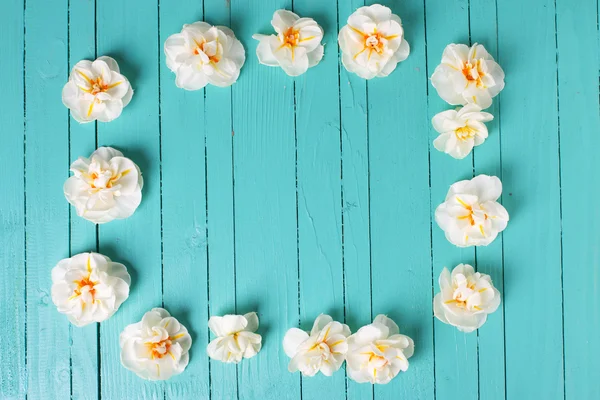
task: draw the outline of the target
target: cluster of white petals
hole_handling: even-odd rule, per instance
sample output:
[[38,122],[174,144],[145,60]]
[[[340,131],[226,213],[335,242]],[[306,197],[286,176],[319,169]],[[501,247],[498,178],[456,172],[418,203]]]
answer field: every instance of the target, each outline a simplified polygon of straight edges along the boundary
[[204,22],[196,22],[188,25],[184,25],[181,33],[171,35],[164,44],[167,67],[176,74],[176,86],[188,90],[199,90],[209,84],[221,87],[228,87],[237,81],[242,67],[245,61],[245,52],[241,43],[235,36],[232,30],[223,26],[212,26]]
[[113,220],[126,218],[132,215],[139,205],[142,197],[141,192],[143,185],[143,180],[140,169],[134,162],[127,158],[119,151],[110,147],[100,147],[88,158],[81,157],[71,164],[70,170],[75,174],[67,179],[64,185],[64,194],[69,203],[75,207],[78,215],[97,224],[105,223]]
[[479,175],[470,180],[465,180],[454,183],[450,188],[444,203],[440,204],[435,211],[435,219],[438,225],[444,230],[446,237],[450,242],[459,247],[478,246],[485,246],[489,244],[497,237],[498,233],[505,229],[509,220],[509,216],[505,208],[497,202],[502,193],[502,183],[496,176]]
[[439,277],[440,292],[435,297],[433,303],[435,317],[444,323],[452,325],[464,332],[471,332],[481,327],[487,319],[487,315],[496,311],[501,301],[499,291],[495,288],[489,275],[475,272],[472,266],[465,264],[458,264],[451,273],[445,267]]
[[217,337],[210,342],[207,348],[207,352],[210,358],[227,363],[238,363],[244,358],[251,358],[258,354],[262,345],[262,336],[256,333],[259,326],[258,315],[254,312],[243,315],[212,316],[209,320],[208,325],[212,333]]
[[127,78],[121,74],[117,62],[111,57],[103,56],[94,61],[82,60],[73,67],[69,79],[62,92],[62,100],[64,105],[69,108],[74,119],[81,123],[85,123],[94,121],[109,122],[120,116],[124,107],[128,105],[133,95],[133,91]]
[[166,380],[175,375],[182,373],[188,364],[189,360],[189,351],[192,341],[187,329],[181,324],[164,309],[160,308],[155,308],[145,314],[140,322],[128,325],[120,335],[121,359],[122,365],[144,379],[151,380]]
[[437,90],[440,97],[450,104],[455,105],[474,103],[485,109],[491,106],[492,100],[504,87],[504,72],[482,45],[476,43],[470,48],[463,44],[450,44],[444,50],[441,63],[435,70],[431,78],[432,84]]
[[321,314],[317,318],[314,322],[312,329],[309,333],[297,328],[291,328],[284,337],[283,342],[283,347],[287,356],[291,358],[288,369],[291,372],[301,371],[302,375],[311,377],[320,372],[326,376],[330,376],[341,367],[345,359],[348,348],[347,338],[350,336],[350,330],[348,326],[339,322],[333,320],[330,316]]
[[87,325],[93,322],[101,322],[111,317],[129,296],[130,277],[125,266],[119,263],[113,262],[107,257],[97,253],[82,253],[69,258],[61,260],[52,270],[52,285],[51,292],[52,300],[60,313],[66,314],[70,322],[79,327]]
[[434,129],[441,134],[433,142],[435,148],[457,159],[461,159],[467,156],[472,151],[473,147],[482,144],[488,136],[488,130],[484,123],[492,120],[494,116],[489,113],[482,112],[480,107],[475,104],[468,104],[463,107],[456,110],[448,110],[437,114],[433,117],[432,122]]
[[253,38],[260,41],[256,51],[259,62],[264,65],[280,67],[290,76],[297,76],[306,72],[308,68],[317,65],[322,59],[324,52],[324,48],[321,42],[324,33],[322,28],[311,18],[301,18],[293,12],[285,10],[277,10],[274,14],[271,23],[278,35],[270,35],[254,34]]
[[369,6],[361,7],[348,17],[347,24],[339,32],[338,40],[342,53],[342,62],[346,69],[365,79],[388,76],[396,67],[397,63],[406,59],[411,51],[404,37],[404,32],[400,18],[391,12],[390,8],[376,4]]
[[408,359],[414,354],[414,343],[412,339],[399,333],[399,328],[395,322],[384,315],[378,315],[372,323],[361,328],[348,338],[347,369],[349,377],[359,383],[386,384],[392,380],[401,371],[405,372],[409,366]]

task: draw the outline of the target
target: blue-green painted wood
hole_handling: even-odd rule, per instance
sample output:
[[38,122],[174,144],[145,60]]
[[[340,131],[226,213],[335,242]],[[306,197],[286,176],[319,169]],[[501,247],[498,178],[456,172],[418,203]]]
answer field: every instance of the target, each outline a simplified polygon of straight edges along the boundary
[[281,343],[287,328],[298,325],[298,283],[294,117],[294,93],[292,80],[278,70],[259,65],[255,54],[256,42],[250,37],[257,32],[266,32],[274,10],[291,7],[289,2],[275,0],[263,1],[259,4],[251,4],[245,1],[231,0],[232,28],[247,50],[247,60],[239,79],[233,87],[234,168],[235,188],[235,242],[237,297],[238,309],[256,310],[260,318],[264,340],[260,356],[243,362],[239,368],[239,398],[244,400],[259,399],[297,399],[300,395],[300,375],[287,373],[288,360],[283,351]]
[[[478,351],[476,334],[466,334],[449,325],[444,324],[436,320],[434,324],[436,398],[441,400],[458,398],[469,399],[478,399],[477,357]],[[473,247],[460,249],[448,242],[443,232],[434,221],[433,214],[438,205],[444,201],[449,188],[454,182],[465,179],[471,179],[473,175],[473,166],[472,157],[457,160],[435,149],[432,142],[438,135],[429,122],[430,171],[432,226],[433,293],[439,292],[438,278],[442,269],[447,266],[450,270],[460,263],[474,264],[475,252]],[[427,69],[429,78],[441,60],[444,48],[450,43],[458,43],[469,44],[468,0],[426,0],[426,11]],[[429,84],[428,109],[429,119],[440,112],[453,108],[439,97],[435,89]]]
[[562,210],[562,242],[564,317],[564,342],[565,394],[567,399],[591,399],[600,397],[600,382],[592,371],[600,370],[600,346],[593,337],[600,327],[599,257],[598,250],[599,237],[597,228],[600,215],[593,204],[600,194],[600,189],[594,183],[600,169],[600,164],[595,152],[600,144],[600,128],[598,80],[600,63],[600,53],[594,50],[599,44],[597,11],[598,1],[580,1],[576,7],[562,0],[556,2],[558,59],[559,139],[560,146]]
[[[25,35],[26,48],[25,99],[26,124],[25,128],[26,160],[25,174],[26,208],[26,235],[27,357],[28,399],[70,398],[70,376],[69,321],[58,313],[52,302],[50,293],[51,281],[50,272],[59,260],[69,255],[69,206],[64,197],[62,186],[68,175],[68,114],[59,100],[61,91],[68,75],[67,66],[67,1],[47,1],[31,0],[26,3],[25,22],[27,29]],[[52,351],[48,351],[48,344],[52,344]]]
[[[160,4],[160,121],[162,186],[163,268],[164,306],[192,332],[195,351],[191,352],[190,362],[184,376],[177,376],[166,384],[166,397],[174,399],[188,399],[209,398],[209,365],[204,353],[208,340],[206,325],[208,318],[208,307],[204,306],[208,300],[207,242],[206,231],[205,130],[204,91],[189,92],[174,86],[175,75],[167,68],[163,48],[165,40],[171,35],[180,31],[184,23],[190,23],[202,18],[202,2],[192,1],[187,2],[162,0]],[[175,8],[182,10],[182,14],[176,14],[171,11]],[[185,142],[185,148],[180,147]]]
[[25,326],[26,322],[25,301],[25,210],[24,206],[25,196],[23,173],[24,169],[24,71],[23,66],[24,58],[23,1],[0,3],[0,37],[12,39],[0,46],[0,57],[3,61],[0,65],[0,75],[3,76],[2,90],[7,101],[2,101],[2,120],[0,154],[0,169],[3,173],[5,182],[4,188],[0,193],[0,323],[3,328],[3,333],[0,337],[0,398],[24,400],[27,381],[25,351],[26,343]]
[[[584,0],[577,8],[567,2],[498,0],[386,2],[403,20],[412,55],[388,79],[365,82],[339,66],[336,36],[349,14],[364,3],[358,0],[317,2],[309,0],[253,2],[201,1],[107,1],[28,0],[0,4],[2,72],[0,163],[5,178],[0,197],[1,320],[5,328],[0,343],[0,399],[81,399],[192,398],[241,399],[321,398],[375,399],[398,398],[451,399],[596,398],[600,390],[592,372],[598,369],[598,350],[592,335],[598,329],[597,253],[594,229],[599,217],[594,212],[597,134],[599,123],[597,2]],[[134,217],[99,227],[100,251],[129,266],[133,280],[131,297],[111,320],[101,324],[98,349],[98,327],[74,328],[56,311],[50,300],[50,269],[63,257],[96,249],[96,227],[71,211],[61,192],[70,162],[95,150],[96,124],[77,125],[60,102],[60,93],[74,62],[95,57],[97,28],[98,54],[116,57],[137,93],[119,120],[98,126],[99,145],[117,146],[141,166],[145,178],[144,199]],[[385,388],[343,381],[343,370],[331,379],[302,379],[289,373],[280,342],[288,327],[309,324],[319,312],[330,312],[357,330],[379,312],[389,313],[418,345],[409,370]],[[505,69],[507,86],[489,110],[495,115],[487,142],[475,150],[473,159],[455,160],[433,149],[430,117],[448,107],[427,82],[448,42],[482,42]],[[192,94],[176,88],[162,56],[162,42],[184,24],[204,17],[211,23],[230,24],[247,49],[247,63],[233,89],[210,88]],[[475,172],[500,175],[505,187],[503,201],[512,218],[504,235],[487,248],[460,250],[448,244],[430,216],[454,181],[471,177]],[[190,368],[167,384],[144,382],[120,366],[118,336],[122,329],[162,303],[191,329],[194,339]],[[441,268],[468,261],[490,275],[503,294],[503,305],[477,334],[463,334],[432,319],[430,304]],[[314,17],[326,28],[326,55],[323,63],[300,78],[289,78],[280,70],[258,65],[252,33],[269,31],[273,10],[293,7],[300,14]],[[208,361],[205,354],[208,315],[258,310],[265,349],[237,367]],[[327,280],[313,281],[310,276],[331,269]]]
[[498,58],[508,76],[506,88],[500,95],[502,112],[499,118],[503,134],[501,143],[504,192],[503,202],[511,217],[510,224],[504,234],[505,286],[506,394],[508,399],[536,398],[563,399],[563,337],[562,321],[560,199],[556,66],[555,11],[553,1],[527,2],[504,0],[498,3]]
[[428,138],[427,89],[428,83],[425,51],[424,2],[409,3],[391,0],[382,2],[401,18],[411,50],[410,57],[397,65],[396,70],[385,79],[374,79],[368,82],[369,107],[368,111],[369,131],[372,267],[373,315],[386,314],[397,322],[402,332],[415,340],[416,353],[409,363],[419,367],[411,368],[386,386],[375,386],[375,399],[395,399],[400,398],[423,399],[432,398],[434,393],[433,322],[430,317],[432,308],[431,275],[431,223],[429,199]]
[[[342,162],[342,177],[343,223],[343,248],[345,292],[345,316],[348,324],[353,332],[372,321],[371,280],[371,262],[369,177],[369,148],[367,113],[367,81],[344,69],[338,57],[338,68],[340,75],[340,94]],[[347,379],[347,398],[364,400],[373,399],[373,389],[371,385],[357,383]],[[358,8],[364,5],[363,0],[352,0],[345,2],[338,2],[338,22],[337,31],[347,24],[348,17]]]
[[[158,69],[159,55],[162,49],[158,42],[158,9],[156,1],[139,0],[123,2],[117,0],[97,1],[97,33],[98,55],[109,55],[116,59],[123,74],[128,77],[135,92],[132,100],[121,117],[107,124],[98,123],[98,145],[109,145],[120,150],[140,167],[144,178],[143,199],[135,214],[126,220],[113,221],[99,227],[100,252],[126,265],[132,276],[132,284],[129,298],[114,317],[101,324],[101,390],[102,398],[115,399],[163,399],[164,384],[143,381],[120,365],[119,335],[126,325],[140,321],[144,313],[155,307],[160,307],[163,301],[162,290],[160,175],[159,73]],[[170,310],[175,317],[185,319],[185,310],[177,308]]]
[[[234,212],[233,160],[232,88],[219,88],[210,86],[206,88],[205,118],[208,208],[209,290],[209,307],[210,315],[222,315],[239,313],[243,314],[252,311],[242,304],[238,311],[236,305],[235,247],[234,236],[235,229]],[[211,372],[211,394],[213,399],[236,399],[238,391],[237,379],[238,375],[238,366],[211,360],[210,364]],[[230,8],[219,2],[206,2],[204,9],[206,21],[212,24],[230,27]]]
[[[480,399],[505,399],[504,331],[504,302],[497,311],[489,317],[485,325],[478,332],[478,361],[479,393]],[[473,163],[475,175],[482,174],[497,176],[502,180],[502,162],[500,146],[501,137],[500,126],[500,98],[496,96],[491,107],[486,110],[494,116],[494,120],[487,123],[489,135],[484,144],[475,148],[473,152]],[[477,42],[482,44],[497,61],[497,33],[496,0],[470,0],[470,32],[472,44]],[[486,247],[478,247],[476,251],[475,266],[479,272],[489,274],[498,290],[503,294],[503,236],[499,235],[495,241]]]
[[[307,16],[314,17],[324,30],[325,34],[322,41],[325,45],[324,57],[319,65],[309,69],[307,73],[293,80],[296,103],[296,121],[295,128],[297,159],[298,250],[300,301],[300,320],[303,328],[310,329],[312,323],[319,314],[326,313],[338,321],[344,321],[344,303],[341,204],[341,164],[338,72],[337,35],[337,9],[327,2],[320,0],[294,0],[294,10],[300,17]],[[314,377],[302,379],[302,398],[325,398],[333,400],[345,399],[346,387],[344,370],[340,369],[330,378],[320,374]],[[284,74],[282,69],[278,74]]]
[[[71,325],[71,391],[73,399],[99,399],[100,394],[99,387],[99,324],[91,324],[81,329]],[[82,59],[94,60],[96,51],[95,12],[95,3],[91,1],[82,2],[73,1],[69,3],[69,48],[68,69],[69,74],[74,65]],[[69,130],[69,158],[64,162],[67,166],[81,156],[88,157],[96,147],[96,123],[80,124],[69,116],[68,122]],[[69,207],[70,227],[70,256],[84,252],[97,251],[97,230],[94,224],[78,216],[74,207]],[[66,176],[71,175],[67,169]]]

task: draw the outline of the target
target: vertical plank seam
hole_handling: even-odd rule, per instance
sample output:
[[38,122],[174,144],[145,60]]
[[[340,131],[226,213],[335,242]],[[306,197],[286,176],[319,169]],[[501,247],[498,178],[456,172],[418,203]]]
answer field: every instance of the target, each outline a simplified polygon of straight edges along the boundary
[[[160,220],[160,257],[161,293],[161,305],[163,309],[165,307],[164,298],[164,229],[163,206],[163,151],[162,128],[162,99],[161,76],[161,33],[160,0],[157,0],[157,72],[158,94],[158,142],[159,164],[159,198]],[[166,385],[162,385],[163,396],[163,400],[166,400]]]
[[564,259],[563,248],[563,209],[562,186],[561,139],[560,115],[560,111],[559,64],[558,26],[558,21],[557,0],[554,0],[554,13],[555,43],[556,81],[556,97],[557,119],[557,143],[558,167],[559,171],[558,176],[559,202],[560,246],[559,244],[560,258],[560,276],[561,298],[561,324],[562,346],[563,399],[566,399],[566,361],[565,340],[564,317],[564,294],[563,263]]
[[[230,118],[231,140],[231,168],[232,190],[232,219],[233,241],[233,271],[234,303],[234,310],[236,314],[238,313],[237,298],[237,267],[236,244],[236,237],[235,200],[235,176],[234,140],[235,136],[233,123],[234,119],[234,112],[233,91],[233,87],[230,87]],[[240,396],[239,393],[239,377],[240,365],[236,363],[236,399],[239,400]],[[229,2],[229,13],[229,25],[232,25],[232,17],[231,2]]]
[[[507,400],[507,390],[506,361],[507,360],[506,353],[506,315],[505,302],[504,298],[501,302],[502,310],[503,343],[503,356],[504,358],[503,362],[504,382],[504,399]],[[501,125],[502,121],[501,116],[501,96],[498,96],[498,125],[499,147],[500,178],[503,182],[502,142],[502,130]],[[501,277],[504,294],[506,293],[505,286],[505,269],[504,246],[504,233],[499,234],[501,242],[501,259],[502,275]],[[499,33],[498,0],[495,0],[496,28],[496,48],[498,63],[500,63],[500,46]],[[503,204],[504,203],[502,193],[500,198]]]
[[[340,50],[339,46],[337,46],[337,59],[338,85],[338,115],[339,121],[340,149],[340,195],[341,229],[341,254],[342,276],[342,288],[343,310],[343,315],[344,323],[347,324],[347,316],[346,309],[347,305],[346,290],[345,250],[344,209],[344,182],[343,159],[343,139],[342,116],[342,104],[341,81]],[[340,15],[339,0],[336,0],[336,32],[339,32],[340,28]],[[346,368],[344,368],[344,383],[345,399],[348,400],[348,376]]]
[[[432,207],[432,192],[431,169],[431,147],[430,140],[428,137],[428,164],[429,174],[428,178],[429,196],[429,207],[430,211],[429,215],[430,223],[430,259],[431,273],[432,291],[431,289],[432,299],[435,295],[435,288],[433,254],[433,221],[431,213]],[[428,45],[427,40],[427,10],[426,5],[427,1],[423,0],[424,12],[424,27],[425,35],[424,40],[425,52],[425,69],[426,73],[425,80],[426,92],[427,126],[427,130],[429,133],[429,78],[428,53],[427,49]],[[434,400],[436,397],[436,382],[435,355],[435,318],[432,314],[432,344],[434,367],[433,365],[434,395]]]
[[[96,323],[96,342],[97,374],[97,396],[99,400],[102,398],[102,375],[101,368],[102,364],[101,347],[101,331],[100,324]],[[94,0],[94,57],[98,58],[98,27],[97,23],[98,15],[97,0]],[[99,226],[97,223],[95,227],[96,251],[100,252],[100,235]],[[99,144],[98,135],[98,122],[94,121],[95,129],[95,149],[97,149]]]
[[[68,328],[69,336],[69,389],[70,399],[73,399],[73,354],[72,350],[73,342],[73,335],[72,324],[69,323],[69,330]],[[66,74],[68,79],[70,68],[70,53],[71,47],[70,36],[70,32],[71,12],[70,14],[71,1],[67,0],[67,58],[66,62],[67,68]],[[68,108],[66,111],[67,117],[68,152],[67,153],[67,178],[68,180],[71,152],[71,127],[70,112]],[[68,251],[69,257],[72,257],[72,209],[67,202],[68,210],[68,225],[69,229],[68,236]]]
[[28,367],[27,324],[27,300],[28,302],[27,289],[28,280],[27,277],[27,190],[26,192],[27,182],[26,170],[27,162],[26,152],[27,126],[27,121],[26,117],[27,113],[26,66],[26,22],[27,0],[23,0],[23,5],[23,89],[23,173],[23,179],[24,201],[23,208],[24,212],[23,216],[24,230],[23,236],[24,242],[24,286],[24,291],[23,295],[25,316],[24,321],[24,335],[25,371],[24,392],[26,400],[28,397]]
[[[429,205],[430,233],[429,237],[430,243],[430,257],[431,279],[431,298],[433,299],[435,295],[435,281],[434,274],[433,251],[433,229],[432,206],[432,191],[431,168],[431,141],[428,136],[428,169],[429,174],[428,178],[429,196]],[[427,130],[429,134],[429,75],[428,52],[428,43],[427,39],[428,35],[427,24],[427,0],[423,0],[424,47],[425,65],[426,106]],[[431,317],[432,321],[432,346],[433,368],[433,396],[434,400],[437,398],[436,370],[435,321],[435,317],[432,313]]]

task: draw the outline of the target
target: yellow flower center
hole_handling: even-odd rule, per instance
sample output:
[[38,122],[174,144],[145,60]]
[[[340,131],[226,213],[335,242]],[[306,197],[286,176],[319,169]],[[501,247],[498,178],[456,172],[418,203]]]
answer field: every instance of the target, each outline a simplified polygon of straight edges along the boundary
[[461,141],[464,141],[469,139],[473,139],[477,131],[468,125],[464,125],[466,126],[460,127],[458,128],[454,131],[457,139]]
[[481,60],[477,60],[473,63],[470,61],[466,61],[463,65],[462,72],[468,82],[468,84],[475,83],[478,88],[484,87],[482,80],[485,74],[481,68]]

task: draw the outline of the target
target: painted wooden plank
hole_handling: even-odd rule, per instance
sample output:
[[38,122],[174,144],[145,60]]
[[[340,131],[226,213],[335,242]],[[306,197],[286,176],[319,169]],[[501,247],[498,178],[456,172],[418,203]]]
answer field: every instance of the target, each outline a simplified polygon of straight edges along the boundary
[[[166,386],[166,398],[183,399],[209,398],[209,365],[204,350],[208,344],[206,326],[208,319],[208,308],[206,304],[208,296],[206,217],[206,208],[204,112],[204,90],[189,92],[174,86],[175,76],[167,67],[163,47],[165,41],[170,35],[180,31],[184,23],[191,23],[202,19],[202,2],[162,0],[160,4],[160,88],[162,163],[163,268],[164,304],[193,334],[194,343],[189,364],[184,373],[170,380]],[[173,9],[179,10],[174,14]]]
[[600,125],[598,84],[599,52],[594,50],[598,45],[597,9],[598,1],[579,1],[576,5],[560,0],[556,2],[557,24],[559,117],[562,209],[563,282],[564,300],[564,338],[565,398],[570,399],[585,399],[600,398],[600,383],[593,371],[600,371],[600,346],[592,335],[600,329],[600,279],[599,275],[600,259],[598,252],[599,235],[597,229],[600,214],[594,204],[600,193],[600,188],[594,183],[600,170],[600,164],[596,152],[600,144],[599,129]]
[[402,373],[387,385],[375,386],[375,399],[395,399],[400,398],[423,399],[432,398],[434,393],[434,358],[432,322],[432,304],[431,249],[430,245],[431,229],[429,194],[429,138],[427,134],[430,123],[427,112],[427,88],[428,82],[425,49],[424,4],[388,0],[380,3],[391,8],[403,21],[405,36],[411,47],[410,57],[403,62],[386,79],[373,79],[368,82],[369,107],[368,111],[369,131],[372,262],[373,314],[386,314],[398,323],[402,332],[413,338],[417,350],[407,373]]
[[[67,78],[67,1],[48,1],[31,0],[26,3],[25,15],[26,33],[25,82],[26,134],[26,237],[27,343],[28,399],[70,398],[70,372],[69,323],[66,318],[58,313],[52,302],[50,292],[51,282],[50,271],[59,260],[68,256],[69,244],[69,206],[64,197],[62,186],[68,175],[68,114],[59,100],[62,88]],[[52,343],[52,352],[44,345]]]
[[[505,399],[504,336],[504,302],[494,315],[490,315],[485,325],[478,330],[479,348],[478,359],[479,395],[481,399]],[[473,152],[473,162],[475,175],[484,174],[497,176],[502,180],[500,141],[500,99],[496,96],[491,107],[485,110],[495,116],[494,120],[488,123],[489,136],[485,143],[475,148]],[[471,0],[469,4],[470,8],[470,34],[472,43],[481,43],[497,61],[497,35],[496,0]],[[500,234],[497,239],[489,245],[476,248],[476,267],[479,272],[489,274],[498,290],[503,294],[503,249],[502,244],[503,238]]]
[[[340,96],[342,160],[343,236],[343,256],[345,276],[345,319],[353,332],[372,321],[371,284],[371,245],[369,225],[370,221],[369,172],[369,165],[367,111],[367,86],[365,80],[346,70],[338,56],[338,63],[340,86]],[[357,383],[347,379],[347,398],[364,400],[373,399],[373,389],[371,385]],[[348,17],[358,8],[364,5],[364,0],[350,0],[338,3],[338,32],[347,22]],[[336,37],[336,46],[340,52]]]
[[508,228],[504,233],[506,350],[507,399],[539,398],[550,399],[563,399],[563,365],[560,214],[557,117],[555,19],[554,2],[548,0],[533,2],[504,0],[498,4],[498,59],[507,74],[507,86],[500,95],[502,111],[499,119],[503,132],[510,132],[501,137],[502,171],[504,189],[503,202],[511,217]]
[[[100,395],[99,379],[99,324],[91,324],[82,328],[71,325],[71,373],[72,399],[98,399]],[[69,52],[68,69],[69,73],[73,66],[82,59],[94,60],[96,51],[95,18],[95,2],[69,2]],[[84,252],[97,251],[97,230],[94,224],[78,216],[74,207],[69,207],[70,229],[70,256]],[[96,149],[96,123],[80,124],[69,116],[68,124],[69,128],[69,146],[68,165],[80,156],[87,157]],[[67,167],[65,174],[70,175]]]
[[[438,400],[459,398],[470,399],[478,399],[477,355],[477,333],[467,334],[460,332],[454,327],[442,323],[436,320],[434,324],[436,396]],[[451,43],[469,44],[468,2],[464,0],[426,0],[427,71],[430,77],[440,61],[444,48]],[[436,150],[431,143],[438,135],[429,122],[431,199],[431,209],[432,215],[440,203],[444,200],[450,185],[457,181],[471,178],[473,173],[472,157],[459,160]],[[439,292],[438,278],[443,267],[453,268],[460,263],[474,264],[475,252],[473,247],[461,249],[453,245],[445,238],[444,233],[435,222],[432,216],[433,293]],[[439,97],[436,90],[430,84],[429,89],[429,119],[439,112],[453,108]]]
[[0,37],[11,38],[0,47],[0,57],[3,61],[0,65],[0,74],[3,78],[3,95],[0,104],[2,111],[2,127],[0,153],[0,168],[3,172],[4,188],[0,193],[0,323],[3,328],[3,333],[0,337],[0,366],[0,397],[8,399],[24,399],[27,379],[26,371],[25,334],[26,315],[25,304],[25,254],[24,159],[24,52],[24,1],[0,3]]
[[[205,119],[208,208],[208,231],[209,267],[209,307],[210,315],[243,314],[252,311],[242,304],[238,311],[236,304],[235,248],[234,235],[235,231],[234,208],[233,163],[232,88],[221,88],[210,86],[206,88]],[[238,395],[238,387],[237,383],[238,366],[217,361],[210,361],[211,377],[211,394],[213,399],[236,399]],[[204,9],[207,21],[212,24],[230,27],[230,8],[227,2],[206,2]]]
[[[103,398],[152,399],[163,398],[164,387],[162,383],[144,381],[120,365],[119,335],[126,325],[140,321],[144,313],[162,304],[162,294],[160,180],[160,143],[158,66],[161,47],[158,42],[158,9],[156,1],[140,0],[123,2],[115,0],[97,2],[97,23],[98,55],[109,55],[116,59],[124,75],[128,77],[135,91],[133,99],[119,118],[107,124],[99,124],[98,129],[99,146],[108,145],[119,149],[139,166],[144,177],[143,201],[134,215],[125,220],[113,221],[99,227],[100,252],[126,265],[132,276],[132,285],[129,298],[112,318],[101,325],[101,389]],[[175,317],[185,319],[185,314],[180,315],[178,310],[170,310]]]
[[[320,0],[294,0],[293,9],[300,17],[313,17],[324,29],[325,54],[321,62],[293,81],[296,103],[296,122],[298,237],[300,308],[300,322],[308,329],[319,314],[326,313],[338,321],[344,321],[344,301],[341,217],[341,171],[340,128],[337,35],[337,9],[334,3]],[[310,378],[302,378],[302,398],[345,399],[345,374],[342,369],[329,378],[321,374]],[[285,73],[280,69],[279,74]]]
[[288,360],[282,349],[282,339],[287,329],[298,324],[298,283],[294,125],[294,97],[292,80],[276,69],[259,65],[255,54],[256,42],[250,38],[255,32],[268,32],[273,11],[282,8],[290,8],[290,2],[277,0],[266,0],[259,3],[231,0],[232,27],[246,48],[247,60],[238,82],[233,87],[233,103],[235,199],[235,219],[236,279],[237,303],[258,312],[264,337],[263,349],[259,355],[240,364],[239,375],[240,399],[297,399],[300,395],[300,376],[287,371]]

